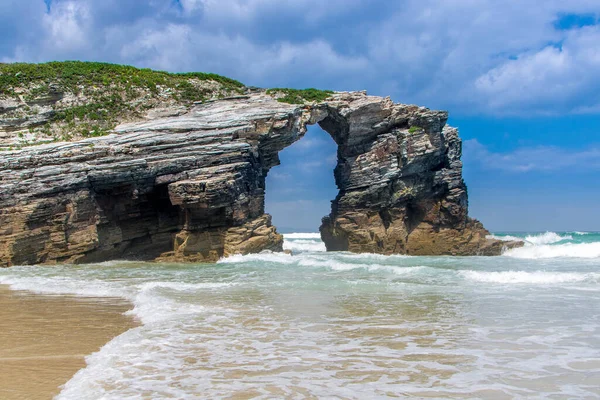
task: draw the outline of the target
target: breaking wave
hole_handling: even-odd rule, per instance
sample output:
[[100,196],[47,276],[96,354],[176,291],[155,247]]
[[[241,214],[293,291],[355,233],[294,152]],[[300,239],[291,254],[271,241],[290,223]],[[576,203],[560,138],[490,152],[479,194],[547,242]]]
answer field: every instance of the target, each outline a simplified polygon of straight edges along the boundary
[[283,234],[284,238],[287,239],[321,239],[320,233],[291,233],[287,234]]
[[[293,397],[301,390],[305,397],[380,398],[390,392],[439,396],[439,390],[475,398],[482,393],[476,388],[490,388],[507,369],[506,350],[510,353],[514,384],[497,386],[496,397],[520,397],[533,379],[547,379],[546,397],[590,398],[584,389],[564,390],[574,368],[596,377],[599,368],[588,360],[597,359],[598,342],[592,333],[598,330],[598,312],[594,306],[599,288],[600,274],[595,258],[600,257],[600,238],[599,234],[548,233],[511,235],[528,243],[525,247],[507,251],[504,257],[422,257],[341,252],[326,253],[317,233],[285,235],[284,247],[294,254],[268,252],[227,258],[214,265],[139,263],[112,262],[85,266],[19,267],[0,269],[0,284],[37,293],[127,299],[140,325],[117,337],[86,359],[87,365],[66,384],[57,398],[64,400],[87,398],[120,399],[139,398],[140,393],[156,393],[155,398],[219,398],[260,394],[264,397]],[[538,344],[534,363],[528,346],[512,346],[516,339]],[[565,375],[555,375],[557,359],[564,365]],[[472,322],[474,312],[481,315],[476,326]],[[567,382],[558,390],[555,381]],[[404,380],[416,371],[414,381]],[[372,385],[364,384],[373,375]],[[306,378],[298,382],[298,373]],[[356,371],[366,372],[354,377]]]
[[524,242],[524,246],[520,248],[511,249],[504,252],[503,255],[514,258],[531,259],[558,258],[600,258],[600,235],[593,232],[578,232],[574,231],[564,233],[548,232],[536,234],[525,234],[521,235],[513,234],[497,234],[488,236],[491,238],[507,241],[515,241],[519,240]]
[[326,250],[325,244],[321,241],[311,240],[289,240],[285,239],[283,249],[285,250],[289,250],[293,252],[325,252]]
[[480,271],[466,270],[459,273],[467,279],[479,282],[507,284],[551,284],[568,283],[588,281],[594,281],[598,279],[600,274],[590,273],[562,272],[556,272],[536,271],[532,272],[520,271],[502,271],[498,272],[494,271]]
[[556,245],[526,246],[508,250],[502,255],[510,257],[529,259],[554,258],[564,257],[569,258],[600,258],[600,242],[594,242],[592,243],[571,243]]
[[525,241],[533,245],[543,245],[556,243],[567,240],[571,240],[574,238],[570,235],[560,235],[554,232],[547,232],[542,234],[536,235],[529,235],[525,237]]
[[498,234],[494,235],[490,235],[487,237],[491,238],[504,241],[524,241],[526,245],[543,245],[556,243],[564,241],[573,240],[573,236],[569,234],[563,234],[563,235],[553,232],[547,232],[539,234],[533,234],[524,236]]

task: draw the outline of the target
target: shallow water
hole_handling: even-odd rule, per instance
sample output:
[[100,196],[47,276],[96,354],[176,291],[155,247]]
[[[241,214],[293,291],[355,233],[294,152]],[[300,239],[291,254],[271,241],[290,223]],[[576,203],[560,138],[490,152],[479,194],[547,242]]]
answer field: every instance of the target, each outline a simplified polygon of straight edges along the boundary
[[[212,265],[147,264],[130,262],[114,262],[83,266],[18,267],[0,271],[0,282],[17,289],[43,293],[125,298],[135,304],[131,313],[143,324],[119,336],[87,359],[87,365],[70,380],[58,399],[189,398],[382,398],[397,397],[492,398],[515,397],[558,398],[598,398],[600,392],[600,234],[571,233],[521,234],[528,242],[527,247],[509,251],[502,257],[413,257],[323,252],[324,246],[315,234],[286,234],[286,246],[296,255],[270,254],[235,256]],[[509,239],[515,234],[496,234]]]
[[113,299],[107,298],[97,299],[58,295],[39,295],[21,291],[12,291],[0,284],[0,400],[47,400],[60,392],[60,386],[66,383],[77,371],[86,366],[85,356],[98,350],[114,337],[136,326],[131,319],[121,314],[130,308],[130,304],[121,299]]

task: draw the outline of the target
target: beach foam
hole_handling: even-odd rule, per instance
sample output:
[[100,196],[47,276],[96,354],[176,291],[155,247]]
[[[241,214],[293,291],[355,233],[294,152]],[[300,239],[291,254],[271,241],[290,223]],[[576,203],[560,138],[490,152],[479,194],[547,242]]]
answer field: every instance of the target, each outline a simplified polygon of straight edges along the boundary
[[315,257],[304,257],[298,260],[298,265],[303,267],[326,268],[336,271],[350,271],[359,269],[374,272],[390,272],[399,275],[404,275],[414,273],[426,267],[420,266],[404,266],[388,265],[369,263],[351,263],[325,257],[321,258]]
[[316,232],[318,233],[291,233],[283,234],[284,238],[287,239],[321,239],[320,233]]
[[240,263],[259,262],[276,263],[291,264],[295,262],[295,259],[291,255],[284,253],[276,253],[265,251],[260,253],[256,254],[241,255],[239,254],[220,259],[216,264],[235,264]]
[[563,243],[564,237],[575,234],[550,233],[525,235],[540,243],[509,251],[504,257],[416,257],[315,251],[322,242],[313,233],[285,239],[286,245],[296,245],[295,255],[267,252],[243,256],[235,255],[213,264],[125,264],[15,268],[0,271],[0,281],[19,289],[86,296],[121,296],[130,300],[134,308],[128,312],[144,324],[124,333],[87,358],[87,365],[66,385],[58,400],[76,400],[81,398],[126,399],[152,393],[153,398],[296,397],[386,398],[390,394],[448,398],[519,397],[532,392],[544,397],[593,397],[595,388],[581,384],[580,375],[595,376],[600,373],[598,332],[600,315],[595,304],[600,276],[595,258],[600,243]]
[[513,235],[493,234],[487,236],[488,238],[505,241],[524,241],[526,245],[541,245],[557,243],[563,241],[573,240],[573,236],[569,234],[564,234],[562,235],[555,232],[546,232],[544,233],[530,234],[523,237]]
[[295,253],[298,252],[325,252],[326,250],[325,244],[321,241],[300,239],[294,240],[289,240],[286,238],[283,246],[284,250],[289,250]]
[[525,237],[525,241],[533,245],[544,245],[549,244],[556,243],[567,240],[571,240],[574,238],[570,235],[560,235],[554,232],[545,232],[545,233],[533,235],[528,235]]
[[600,258],[600,242],[595,242],[591,243],[570,243],[555,245],[549,245],[525,246],[521,248],[510,249],[503,253],[504,256],[516,258],[533,259],[556,258],[562,257],[569,258]]
[[487,235],[486,238],[491,239],[499,240],[504,241],[523,241],[524,239],[525,238],[509,235],[501,235],[489,234],[491,235]]
[[122,286],[114,283],[100,280],[82,280],[65,277],[23,277],[15,275],[0,275],[0,283],[10,285],[11,289],[16,290],[23,290],[38,294],[53,295],[72,295],[84,297],[96,297],[100,298],[107,297],[123,298],[132,301],[134,293]]
[[599,274],[587,273],[550,272],[540,271],[529,272],[523,271],[507,271],[495,272],[497,271],[487,272],[469,270],[467,271],[461,271],[460,274],[467,279],[479,282],[509,284],[554,284],[578,282],[589,281],[596,281],[600,276]]

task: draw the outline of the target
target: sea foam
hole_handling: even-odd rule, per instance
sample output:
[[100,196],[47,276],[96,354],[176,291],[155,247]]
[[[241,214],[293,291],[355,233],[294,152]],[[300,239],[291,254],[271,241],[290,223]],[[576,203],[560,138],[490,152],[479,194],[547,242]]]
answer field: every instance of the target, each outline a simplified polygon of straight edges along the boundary
[[[42,293],[100,297],[121,297],[132,301],[131,314],[143,323],[107,343],[100,351],[86,357],[87,367],[79,371],[64,387],[58,400],[77,400],[82,398],[133,399],[150,392],[154,398],[223,398],[227,396],[345,398],[384,398],[389,393],[435,397],[443,393],[451,397],[517,397],[536,392],[542,397],[573,398],[595,397],[594,385],[581,384],[580,375],[596,376],[600,371],[594,360],[599,358],[597,297],[600,275],[595,258],[600,255],[600,242],[581,244],[556,241],[550,244],[532,244],[507,252],[506,257],[418,257],[302,251],[295,255],[268,252],[227,258],[214,265],[140,263],[139,267],[109,263],[81,266],[21,267],[0,270],[0,283],[10,284],[12,288]],[[310,247],[319,240],[314,237],[285,238],[289,242]],[[530,234],[542,243],[558,239],[545,234]],[[498,384],[498,376],[508,377]]]
[[293,252],[325,252],[326,250],[325,244],[321,241],[311,240],[302,240],[304,239],[296,240],[288,240],[286,239],[283,246],[284,250],[289,250]]
[[599,274],[589,273],[561,272],[556,272],[536,271],[532,272],[520,271],[479,271],[468,270],[460,272],[460,275],[470,280],[478,282],[506,284],[553,284],[568,283],[588,281],[594,281],[598,279]]
[[321,237],[320,233],[289,233],[287,234],[283,234],[284,238],[287,239],[321,239]]
[[137,286],[137,293],[133,299],[134,308],[126,314],[138,317],[144,325],[162,322],[187,316],[192,317],[207,312],[214,312],[215,308],[209,308],[203,305],[187,302],[168,294],[175,292],[183,292],[191,293],[215,289],[220,290],[237,285],[234,283],[220,283],[216,282],[204,283],[158,282],[147,282]]
[[44,295],[72,295],[82,297],[91,297],[104,298],[108,297],[121,298],[129,300],[133,300],[134,293],[123,286],[110,282],[98,280],[84,280],[62,277],[33,277],[9,275],[0,276],[0,284],[5,284],[10,286],[14,290],[28,291],[34,293]]
[[571,240],[574,238],[570,235],[560,235],[554,232],[546,232],[542,234],[533,235],[529,235],[525,237],[525,241],[533,245],[544,245],[549,244],[556,243],[567,240]]
[[390,272],[397,275],[404,275],[414,273],[427,267],[419,266],[406,266],[388,265],[369,263],[350,263],[328,257],[318,258],[320,257],[304,257],[298,260],[298,265],[303,267],[326,268],[336,271],[340,271],[365,270],[371,272]]
[[571,240],[573,239],[572,235],[567,234],[561,235],[555,232],[547,232],[543,233],[537,234],[532,234],[522,237],[511,235],[489,235],[486,237],[493,239],[505,241],[524,241],[526,245],[541,245],[557,243],[563,241]]
[[600,258],[600,242],[594,242],[592,243],[581,243],[577,244],[569,243],[557,245],[540,245],[536,246],[532,245],[508,250],[502,255],[515,258],[532,259],[555,258],[563,257],[570,258]]
[[216,263],[221,264],[232,264],[254,262],[281,263],[286,264],[291,264],[296,261],[290,254],[282,253],[276,253],[268,251],[264,251],[260,253],[244,255],[238,254],[234,255],[221,259]]

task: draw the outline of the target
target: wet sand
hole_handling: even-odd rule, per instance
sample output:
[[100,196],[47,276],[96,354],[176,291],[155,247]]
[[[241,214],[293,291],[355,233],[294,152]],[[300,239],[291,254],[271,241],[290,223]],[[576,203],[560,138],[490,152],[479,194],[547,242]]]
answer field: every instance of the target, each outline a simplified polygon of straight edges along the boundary
[[86,366],[84,357],[97,351],[111,339],[136,325],[135,320],[122,314],[132,306],[121,299],[94,299],[63,296],[48,296],[34,295],[28,292],[12,291],[6,285],[0,285],[0,399],[6,400],[21,399],[51,399],[60,392],[60,388],[80,369]]

